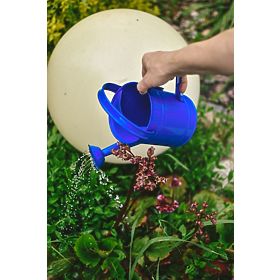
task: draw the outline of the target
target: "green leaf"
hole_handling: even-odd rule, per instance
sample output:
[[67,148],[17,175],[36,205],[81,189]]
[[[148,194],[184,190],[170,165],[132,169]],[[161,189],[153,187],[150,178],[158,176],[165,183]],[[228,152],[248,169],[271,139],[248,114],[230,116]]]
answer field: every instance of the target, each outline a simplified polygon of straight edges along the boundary
[[229,182],[233,179],[234,175],[234,171],[232,170],[231,169],[228,175],[228,180]]
[[180,161],[175,157],[173,155],[169,154],[165,154],[165,156],[167,156],[173,160],[177,165],[181,166],[184,170],[189,171],[189,168]]
[[98,254],[102,257],[104,258],[110,255],[110,254],[117,245],[118,244],[117,240],[113,237],[109,237],[102,239],[99,243],[99,247]]
[[59,197],[57,196],[53,196],[49,198],[48,201],[49,204],[53,204],[58,201]]
[[118,167],[114,167],[109,170],[109,175],[112,175],[117,173],[119,169]]
[[142,238],[139,237],[135,239],[133,243],[132,254],[133,255],[135,256],[138,255],[139,251],[148,243],[149,239],[149,237],[147,236],[145,236]]
[[[203,253],[203,255],[206,259],[210,260],[209,259],[213,260],[218,258],[216,257],[219,256],[226,260],[228,260],[228,258],[227,254],[225,250],[226,248],[226,244],[219,242],[210,242],[212,243],[208,244],[208,250]],[[215,251],[215,253],[212,252]]]
[[68,259],[61,259],[54,261],[49,265],[48,270],[48,276],[59,276],[63,274],[72,267],[71,261],[70,263],[71,258]]
[[179,230],[184,238],[185,234],[186,236],[186,229],[185,225],[182,224],[179,228]]
[[153,244],[159,242],[168,242],[177,240],[176,241],[176,242],[181,241],[183,240],[173,237],[157,237],[152,239],[151,239],[141,250],[138,255],[137,255],[131,268],[131,272],[129,276],[129,280],[131,280],[134,274],[135,269],[137,264],[139,260],[143,255],[148,248]]
[[55,232],[56,228],[56,226],[54,225],[47,225],[47,233],[50,234],[54,232]]
[[81,262],[92,267],[95,267],[99,262],[100,258],[98,254],[97,253],[99,249],[96,241],[94,237],[90,234],[84,234],[78,238],[75,244],[74,249],[75,252],[77,256]]
[[173,249],[173,248],[177,246],[177,244],[165,242],[158,242],[160,243],[155,243],[153,244],[147,249],[146,254],[150,261],[154,262],[158,260],[158,259],[161,260],[167,257],[169,254]]
[[216,230],[218,234],[219,232],[220,241],[224,243],[228,243],[230,244],[234,242],[234,220],[219,220],[217,221]]
[[[140,198],[136,201],[131,209],[130,213],[128,215],[128,221],[129,223],[134,225],[135,220],[139,219],[138,220],[138,222],[139,222],[141,218],[144,214],[146,210],[150,207],[155,205],[156,198],[155,200],[155,198],[150,196],[151,197],[146,197]],[[135,225],[136,227],[140,224],[138,223]]]
[[132,252],[134,236],[136,227],[140,218],[142,215],[142,211],[140,211],[136,217],[134,222],[132,226],[131,235],[130,245],[129,254],[129,280],[131,280],[131,278],[132,280],[134,269],[132,273]]
[[[222,224],[234,224],[234,220],[217,220],[217,224],[216,222],[217,225]],[[205,221],[204,224],[204,226],[208,226],[213,225],[211,222],[212,221]]]
[[113,277],[109,279],[125,279],[125,271],[120,263],[116,258],[109,257],[105,259],[101,266],[102,270],[109,269],[110,275]]
[[232,224],[217,224],[216,229],[216,230],[219,234],[220,237],[220,241],[224,243],[233,243],[234,239],[234,225]]
[[98,201],[102,198],[102,195],[98,192],[96,192],[94,196],[94,198],[97,202]]
[[117,250],[114,250],[112,254],[117,257],[118,260],[122,260],[126,258],[126,254],[121,250],[115,249]]
[[223,199],[213,192],[206,190],[202,190],[202,191],[198,193],[193,197],[193,201],[195,201],[199,203],[200,204],[204,202],[205,201],[207,202],[209,206],[208,207],[209,211],[217,210],[218,211],[222,210],[224,207],[224,203]]
[[97,207],[94,209],[94,213],[99,214],[103,214],[103,211],[101,207]]

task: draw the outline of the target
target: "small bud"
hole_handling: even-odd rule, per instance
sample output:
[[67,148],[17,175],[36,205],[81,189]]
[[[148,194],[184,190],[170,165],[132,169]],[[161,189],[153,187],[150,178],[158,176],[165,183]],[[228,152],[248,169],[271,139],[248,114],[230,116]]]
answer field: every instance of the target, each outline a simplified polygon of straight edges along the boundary
[[155,148],[154,147],[150,147],[147,152],[147,156],[150,157],[154,154]]
[[208,206],[207,202],[205,200],[202,204],[203,209],[204,208],[207,208]]
[[198,205],[198,203],[197,202],[193,202],[190,207],[191,208],[196,209]]
[[211,222],[214,226],[217,222],[218,221],[214,218],[213,219],[212,217]]
[[182,185],[182,182],[178,176],[173,176],[172,179],[171,183],[171,187],[178,187]]
[[203,222],[200,220],[198,220],[195,222],[196,224],[197,225],[201,228],[205,227],[204,226]]
[[157,200],[162,201],[165,199],[165,196],[161,194],[157,196]]
[[210,243],[210,239],[208,234],[205,234],[204,239],[205,239],[205,243]]

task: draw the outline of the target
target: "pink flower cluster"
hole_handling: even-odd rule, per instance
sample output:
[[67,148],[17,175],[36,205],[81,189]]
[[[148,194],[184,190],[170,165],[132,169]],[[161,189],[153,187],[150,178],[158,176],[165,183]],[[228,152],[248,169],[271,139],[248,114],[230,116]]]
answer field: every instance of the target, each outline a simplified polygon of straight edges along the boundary
[[154,156],[154,152],[155,148],[154,147],[150,147],[147,152],[147,157],[135,156],[131,151],[129,146],[118,142],[119,149],[112,150],[112,154],[119,158],[120,158],[126,161],[130,161],[133,164],[138,164],[138,169],[136,175],[136,179],[134,187],[134,190],[138,190],[143,189],[150,191],[152,191],[156,188],[157,184],[166,182],[166,178],[158,175],[155,170],[155,164],[156,156]]
[[196,219],[195,223],[196,227],[195,237],[204,239],[207,244],[210,241],[208,233],[207,234],[204,230],[204,224],[202,220],[203,219],[206,221],[210,220],[213,225],[215,225],[217,222],[216,218],[217,212],[213,212],[209,214],[206,213],[206,208],[207,210],[208,206],[207,202],[203,202],[202,205],[201,209],[198,209],[198,204],[197,202],[193,202],[190,207],[189,210],[196,215]]
[[178,201],[174,200],[173,200],[170,198],[166,197],[162,194],[161,194],[157,196],[157,200],[156,209],[161,213],[171,213],[175,211],[179,206],[179,205]]

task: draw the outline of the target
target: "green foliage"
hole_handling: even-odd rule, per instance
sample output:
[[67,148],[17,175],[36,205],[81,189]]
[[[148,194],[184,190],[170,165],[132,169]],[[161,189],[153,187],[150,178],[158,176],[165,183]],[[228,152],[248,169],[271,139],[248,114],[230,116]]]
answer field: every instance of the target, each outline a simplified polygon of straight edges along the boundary
[[115,191],[115,184],[110,183],[102,184],[99,179],[99,174],[95,172],[88,165],[85,169],[84,175],[76,181],[74,179],[80,166],[78,163],[75,170],[71,170],[71,168],[81,154],[76,151],[73,147],[69,145],[57,130],[49,117],[48,146],[48,223],[62,233],[73,234],[83,231],[89,231],[97,227],[101,230],[111,230],[112,222],[112,217],[116,216],[119,210],[121,201],[116,199],[117,193],[117,187]]
[[[233,224],[229,224],[223,223],[225,224],[217,224],[216,226],[216,230],[219,235],[219,239],[222,243],[230,245],[233,244],[234,240],[233,232],[234,230],[234,226]],[[226,204],[225,202],[225,207],[221,213],[219,214],[219,218],[222,219],[229,219],[233,220],[234,218],[234,207],[233,203],[229,202],[227,202]]]
[[177,246],[171,243],[155,243],[150,246],[146,253],[146,255],[151,262],[155,262],[159,260],[163,260],[163,259],[167,258],[170,253],[170,252]]
[[59,221],[60,214],[61,210],[61,206],[64,202],[67,184],[71,177],[70,165],[77,160],[80,154],[65,140],[54,125],[49,115],[48,118],[48,158],[47,162],[48,172],[48,221],[51,225]]
[[105,271],[109,273],[112,279],[121,279],[125,274],[124,270],[120,263],[126,256],[122,253],[122,248],[116,238],[112,237],[107,237],[97,242],[93,235],[89,234],[83,234],[76,241],[74,249],[77,256],[82,263],[90,267],[94,268],[100,263],[101,263],[100,267],[103,272]]
[[[202,102],[199,108],[200,117],[197,132],[193,139],[183,147],[175,149],[170,149],[167,153],[173,156],[177,161],[164,154],[159,156],[157,165],[159,174],[180,176],[183,181],[176,195],[180,201],[180,207],[172,214],[159,213],[154,209],[155,197],[142,194],[135,193],[135,199],[131,206],[126,219],[127,224],[123,231],[118,233],[113,229],[114,220],[119,211],[119,206],[115,199],[110,199],[107,192],[111,187],[113,196],[119,195],[119,200],[123,205],[126,193],[133,180],[131,166],[124,166],[106,165],[105,170],[111,180],[105,185],[100,184],[97,173],[93,170],[79,180],[75,198],[72,202],[66,199],[72,187],[68,180],[73,179],[73,172],[69,168],[80,155],[61,137],[49,119],[48,174],[49,194],[48,219],[49,260],[50,264],[48,271],[49,275],[56,277],[63,274],[63,279],[76,279],[72,276],[77,274],[80,279],[125,279],[128,275],[124,267],[130,267],[130,277],[139,277],[135,268],[143,270],[146,265],[151,266],[149,275],[157,275],[157,261],[160,261],[160,274],[169,277],[176,277],[185,273],[192,279],[212,279],[205,276],[204,267],[210,261],[224,258],[231,259],[224,249],[232,247],[233,237],[233,224],[226,222],[233,219],[232,186],[232,174],[229,175],[229,185],[222,189],[222,178],[217,171],[222,158],[228,155],[231,136],[225,132],[230,130],[232,126],[232,118],[228,118],[224,113],[215,113],[214,122],[209,124],[205,115],[209,110]],[[205,200],[209,203],[209,210],[218,210],[218,224],[214,226],[206,224],[212,242],[208,245],[185,245],[177,239],[191,240],[194,232],[193,227],[194,217],[188,210],[188,201],[195,200],[201,202]],[[76,214],[70,219],[60,214],[67,212],[65,206],[73,205]],[[161,186],[163,193],[171,195],[170,189],[166,186]],[[167,258],[173,265],[168,267],[161,265]],[[185,267],[179,264],[178,259],[185,260]],[[215,191],[208,191],[211,185],[215,185]],[[197,247],[188,255],[190,246]],[[227,128],[220,128],[221,123],[226,124]],[[133,232],[132,241],[129,230]],[[131,262],[129,256],[130,247],[131,249]],[[154,242],[163,239],[163,242]]]
[[48,32],[48,54],[50,54],[59,40],[66,31],[75,24],[84,18],[98,12],[110,9],[121,8],[127,8],[141,10],[155,15],[159,15],[159,9],[157,5],[155,5],[154,1],[142,0],[85,0],[81,1],[77,0],[47,0],[48,16],[48,20],[47,24]]
[[98,246],[96,241],[94,237],[90,234],[84,234],[76,241],[74,249],[76,254],[82,263],[94,267],[99,263],[100,258],[98,254]]
[[139,237],[134,240],[133,245],[132,254],[133,256],[139,258],[141,261],[142,255],[140,255],[143,248],[148,247],[148,248],[145,253],[145,254],[151,262],[155,262],[159,259],[161,260],[167,257],[174,247],[174,244],[170,243],[162,242],[164,243],[155,243],[150,246],[149,245],[150,240],[148,236],[143,236],[145,237],[139,238]]
[[67,259],[58,259],[60,260],[53,261],[48,268],[48,274],[50,277],[55,276],[62,276],[65,272],[69,270],[71,266],[71,262]]
[[200,192],[193,196],[193,201],[195,201],[201,204],[206,200],[209,206],[208,207],[209,211],[219,211],[223,209],[224,207],[224,202],[222,198],[217,195],[213,192],[207,191],[208,190],[204,190]]

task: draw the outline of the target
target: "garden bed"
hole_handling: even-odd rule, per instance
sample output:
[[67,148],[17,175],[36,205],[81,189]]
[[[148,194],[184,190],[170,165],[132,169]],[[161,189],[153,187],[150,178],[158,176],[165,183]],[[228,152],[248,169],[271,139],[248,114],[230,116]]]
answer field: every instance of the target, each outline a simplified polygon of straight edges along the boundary
[[[233,279],[233,209],[234,205],[233,176],[233,77],[213,76],[202,77],[201,96],[198,108],[198,124],[196,132],[188,144],[182,147],[169,149],[155,160],[155,170],[159,176],[167,177],[167,182],[157,182],[156,186],[149,190],[142,188],[134,190],[137,165],[116,165],[106,164],[103,169],[105,176],[89,168],[77,180],[73,182],[82,161],[77,161],[82,155],[66,142],[48,116],[48,279],[212,279]],[[190,41],[204,39],[232,25],[231,6],[233,1],[210,1],[208,5],[202,1],[155,1],[152,5],[146,1],[121,1],[120,7],[138,8],[159,15],[176,27]],[[99,1],[97,6],[89,6],[83,13],[77,14],[76,9],[83,9],[68,1],[54,1],[48,8],[49,31],[48,48],[50,52],[62,34],[70,27],[87,14],[111,7],[106,1]],[[51,33],[52,16],[56,15],[60,24],[55,32]],[[178,203],[167,213],[161,204],[174,206],[174,200]],[[216,14],[216,21],[209,19],[208,12]],[[62,2],[66,5],[62,13]]]

